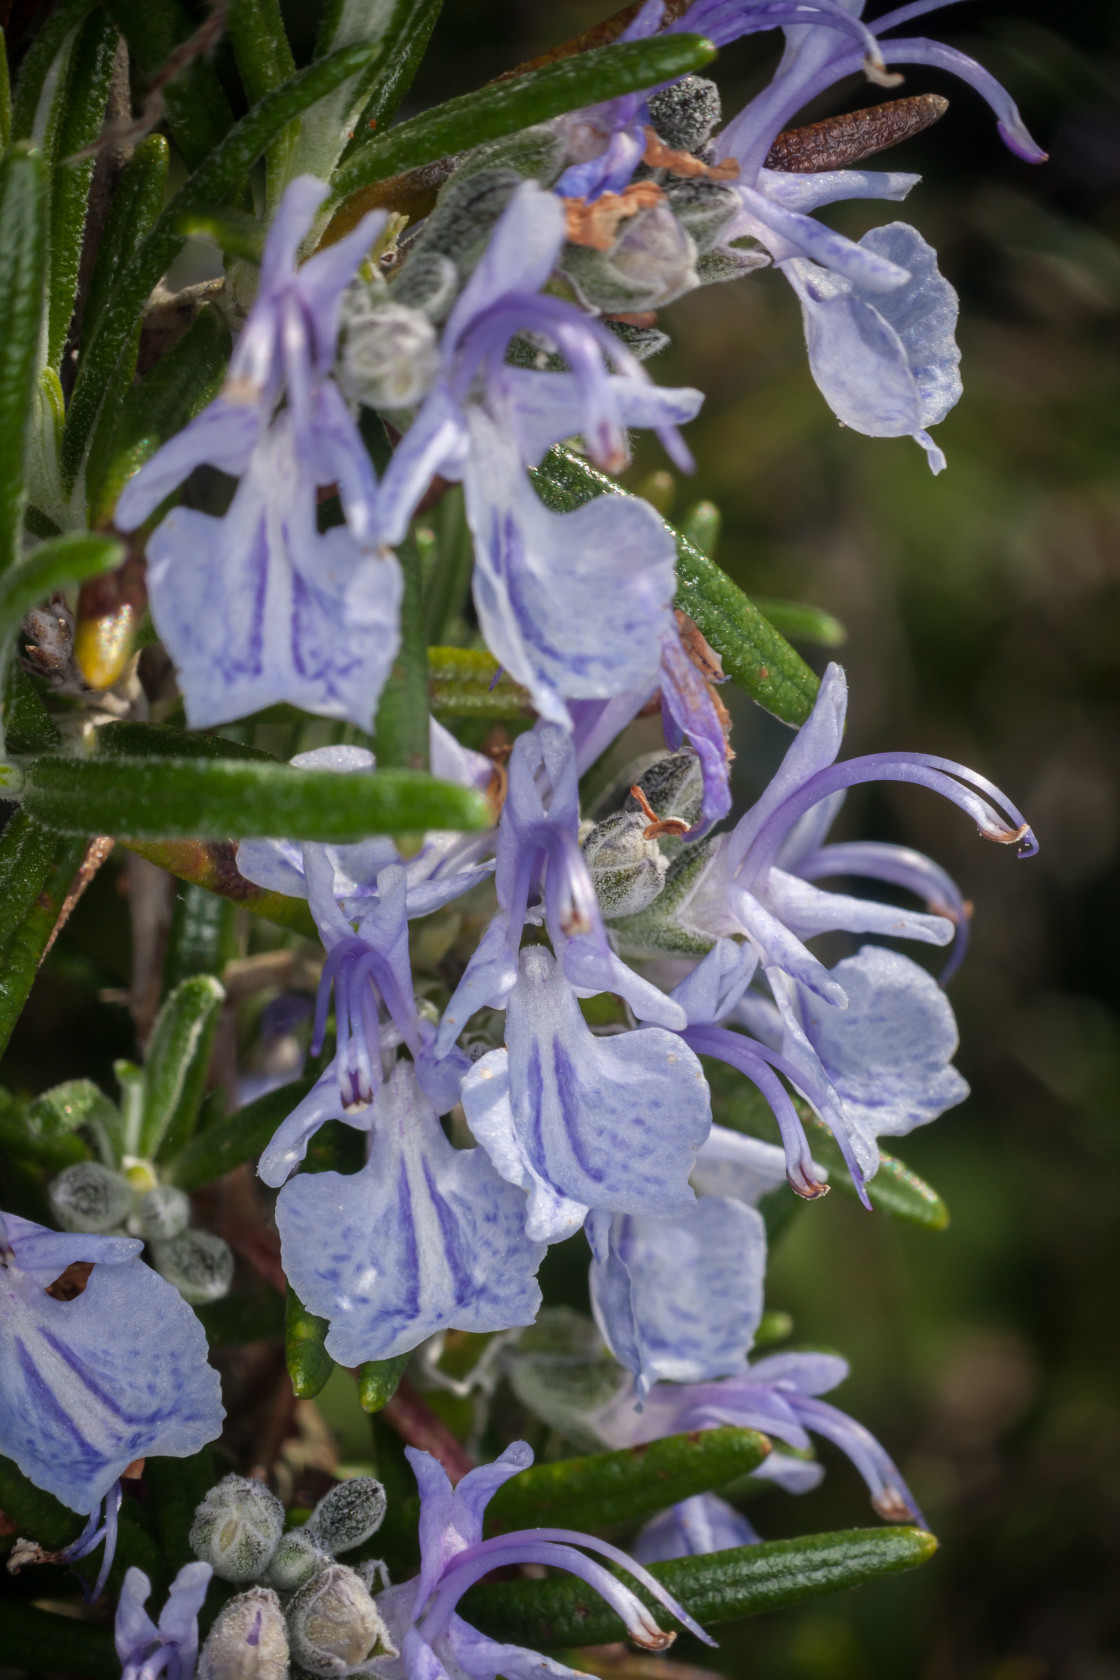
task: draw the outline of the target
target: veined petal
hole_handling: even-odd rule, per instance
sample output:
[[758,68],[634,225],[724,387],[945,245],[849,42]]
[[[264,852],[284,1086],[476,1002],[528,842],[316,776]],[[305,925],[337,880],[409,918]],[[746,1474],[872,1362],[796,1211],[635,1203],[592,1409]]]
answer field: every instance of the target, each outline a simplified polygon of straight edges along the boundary
[[[676,1036],[655,1026],[597,1039],[585,1023],[563,972],[544,947],[532,946],[521,954],[518,982],[507,1003],[509,1110],[523,1172],[513,1180],[527,1188],[538,1179],[561,1196],[585,1206],[621,1211],[682,1212],[693,1200],[687,1181],[696,1153],[710,1126],[710,1096],[697,1059]],[[478,1065],[465,1082],[462,1099],[469,1121],[479,1136],[489,1080]],[[504,1152],[499,1170],[511,1170]]]
[[[611,1228],[611,1253],[605,1266],[595,1260],[591,1270],[591,1303],[601,1332],[620,1360],[631,1368],[640,1393],[655,1381],[696,1382],[742,1371],[762,1313],[766,1248],[764,1223],[755,1209],[720,1197],[702,1197],[683,1218],[616,1217]],[[627,1296],[618,1273],[624,1274],[629,1284],[629,1323],[618,1318]]]
[[192,1455],[219,1433],[223,1413],[218,1375],[207,1362],[207,1343],[201,1324],[176,1290],[139,1259],[94,1266],[83,1293],[66,1303],[47,1295],[33,1274],[23,1273],[14,1257],[0,1268],[0,1436],[10,1457],[38,1485],[78,1512],[91,1512],[131,1462],[152,1453],[174,1457]]
[[953,923],[947,919],[818,888],[797,876],[773,867],[767,874],[766,897],[768,905],[797,938],[805,940],[827,931],[842,930],[857,933],[876,933],[895,938],[907,938],[938,946],[949,944],[953,937]]
[[867,199],[903,200],[921,179],[919,175],[900,172],[885,172],[847,168],[807,173],[789,173],[762,169],[759,175],[759,188],[767,198],[786,209],[806,214],[832,203],[856,198]]
[[[525,466],[535,466],[552,445],[582,432],[585,414],[582,392],[573,374],[508,367],[502,368],[500,386]],[[605,382],[622,425],[631,428],[657,429],[681,426],[696,416],[704,401],[703,393],[693,388],[663,388],[646,379],[622,374],[605,375]]]
[[286,1273],[307,1309],[331,1320],[325,1348],[338,1363],[352,1365],[409,1351],[430,1335],[449,1327],[484,1332],[532,1322],[541,1299],[534,1275],[544,1250],[524,1235],[524,1197],[500,1180],[483,1149],[458,1151],[448,1143],[409,1063],[400,1061],[375,1102],[369,1161],[360,1173],[347,1177],[334,1173],[302,1174],[284,1189],[276,1209]]
[[372,1121],[372,1109],[346,1110],[340,1092],[337,1058],[319,1078],[313,1088],[282,1123],[261,1156],[257,1171],[263,1182],[273,1188],[280,1188],[305,1157],[310,1140],[322,1125],[337,1118],[358,1131],[369,1131]]
[[810,715],[787,750],[779,768],[764,792],[736,826],[727,844],[726,868],[730,874],[738,870],[754,837],[766,820],[792,792],[818,771],[827,768],[835,761],[842,743],[847,709],[847,682],[843,667],[831,661],[824,674]]
[[209,464],[236,477],[244,472],[262,433],[262,415],[256,403],[234,403],[220,395],[180,432],[159,449],[126,485],[115,507],[114,522],[121,531],[131,531],[144,522],[198,465]]
[[653,508],[635,498],[600,496],[565,516],[553,513],[538,500],[520,464],[516,441],[477,408],[470,412],[471,456],[464,474],[467,513],[475,540],[474,597],[486,644],[511,675],[528,687],[540,715],[568,730],[571,725],[564,701],[569,698],[606,698],[657,683],[660,634],[668,627],[675,582],[675,545]]
[[904,955],[870,945],[835,968],[849,998],[849,1009],[842,1013],[821,1009],[814,999],[802,1000],[806,1034],[855,1126],[869,1136],[901,1136],[930,1121],[968,1097],[968,1084],[950,1064],[958,1044],[956,1024],[948,1000],[934,979]]
[[768,246],[779,263],[795,258],[805,258],[849,280],[863,291],[876,294],[888,292],[905,284],[910,277],[906,269],[862,244],[858,244],[797,211],[788,210],[752,187],[736,184],[744,210],[726,232],[727,239],[751,232]]

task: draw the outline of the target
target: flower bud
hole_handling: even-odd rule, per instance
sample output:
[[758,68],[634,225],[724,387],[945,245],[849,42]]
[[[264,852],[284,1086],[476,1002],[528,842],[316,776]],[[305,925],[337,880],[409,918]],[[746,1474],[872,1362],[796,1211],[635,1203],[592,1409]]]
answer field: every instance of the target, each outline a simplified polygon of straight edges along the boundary
[[151,1258],[160,1274],[176,1287],[185,1300],[194,1305],[200,1305],[223,1298],[229,1291],[233,1276],[233,1255],[223,1239],[209,1232],[188,1230],[167,1241],[153,1241],[150,1245]]
[[354,1570],[336,1562],[320,1572],[296,1592],[287,1610],[291,1657],[314,1677],[346,1676],[377,1648],[388,1655],[397,1655],[384,1622],[366,1586]]
[[332,1555],[349,1550],[363,1543],[380,1528],[386,1509],[386,1496],[382,1484],[370,1476],[358,1476],[338,1483],[321,1498],[309,1518],[306,1529]]
[[740,206],[738,195],[733,188],[723,183],[702,178],[678,178],[669,182],[665,189],[671,210],[690,235],[699,253],[705,254],[718,244],[723,231],[738,213]]
[[688,74],[651,96],[648,106],[651,123],[658,135],[668,146],[681,151],[694,152],[705,143],[721,120],[721,102],[718,87],[709,79],[692,74]]
[[278,1498],[261,1482],[230,1474],[209,1491],[196,1510],[188,1541],[198,1559],[210,1563],[219,1578],[236,1583],[252,1581],[263,1575],[281,1539],[284,1525],[284,1509]]
[[156,1187],[144,1193],[139,1199],[135,1217],[138,1234],[149,1241],[168,1240],[176,1237],[186,1230],[190,1216],[190,1198],[180,1189],[169,1185]]
[[698,285],[696,248],[688,233],[664,202],[640,211],[622,223],[615,244],[607,251],[570,243],[563,250],[559,264],[585,305],[611,313],[645,311],[662,307]]
[[323,1547],[306,1526],[284,1533],[272,1557],[268,1571],[268,1580],[272,1586],[283,1592],[294,1592],[314,1575],[332,1562],[331,1553]]
[[342,356],[342,383],[348,396],[380,409],[412,408],[424,396],[438,375],[439,361],[435,330],[425,314],[396,302],[384,304],[349,321]]
[[424,248],[411,253],[389,282],[393,302],[423,313],[430,320],[438,323],[448,312],[458,289],[459,275],[455,264],[442,252]]
[[629,916],[645,909],[661,892],[668,863],[655,838],[647,841],[643,835],[649,819],[636,810],[613,814],[592,828],[582,842],[582,850],[604,917]]
[[[637,783],[659,820],[681,820],[691,827],[700,820],[703,801],[703,781],[700,760],[694,751],[686,749],[656,759],[644,769]],[[624,805],[624,812],[638,813],[641,807],[633,795],[628,795]]]
[[289,1672],[289,1651],[286,1623],[276,1592],[255,1586],[230,1600],[219,1613],[202,1650],[197,1671],[197,1680],[286,1680]]
[[700,257],[697,266],[701,286],[734,280],[768,265],[770,261],[769,255],[759,248],[740,248],[736,246],[724,246],[707,252]]
[[131,1212],[134,1204],[134,1190],[124,1177],[99,1163],[89,1161],[77,1163],[66,1168],[52,1181],[48,1192],[51,1208],[60,1226],[67,1231],[83,1233],[104,1233],[121,1225]]

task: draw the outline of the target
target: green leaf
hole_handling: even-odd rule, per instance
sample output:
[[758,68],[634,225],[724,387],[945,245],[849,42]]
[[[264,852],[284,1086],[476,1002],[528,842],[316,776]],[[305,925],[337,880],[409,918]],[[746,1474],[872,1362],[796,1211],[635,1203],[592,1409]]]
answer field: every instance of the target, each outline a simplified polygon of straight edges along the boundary
[[216,310],[206,304],[180,339],[127,394],[115,413],[106,407],[91,444],[86,487],[91,524],[107,524],[124,485],[159,448],[179,431],[219,393],[232,345],[229,329]]
[[793,1319],[789,1313],[781,1310],[767,1310],[763,1314],[755,1334],[753,1345],[755,1349],[776,1344],[789,1338],[793,1331]]
[[[761,1544],[653,1564],[650,1571],[704,1627],[780,1608],[897,1574],[926,1562],[938,1547],[935,1537],[919,1529],[904,1527],[847,1530]],[[464,1596],[459,1614],[485,1634],[532,1648],[612,1643],[626,1639],[624,1622],[579,1579],[557,1578],[548,1580],[475,1586]],[[641,1586],[634,1588],[666,1629],[673,1618]]]
[[158,217],[163,203],[169,162],[169,146],[163,134],[151,134],[142,141],[124,167],[112,198],[91,276],[83,313],[82,330],[83,347],[90,343],[125,271],[134,258]]
[[[250,105],[254,105],[289,79],[295,71],[295,64],[285,30],[278,0],[232,0],[226,22],[242,82]],[[278,201],[288,180],[300,129],[298,120],[286,127],[269,145],[266,156],[266,201],[270,210]],[[245,251],[232,251],[233,255],[245,256]],[[231,249],[217,240],[224,250]]]
[[33,140],[40,144],[43,136],[37,132],[37,119],[45,91],[49,105],[54,87],[48,87],[48,78],[54,84],[66,67],[56,63],[72,33],[98,4],[98,0],[63,0],[53,10],[36,34],[22,59],[13,92],[11,123],[11,139],[16,142]]
[[428,649],[428,664],[431,708],[434,715],[439,719],[474,718],[500,720],[535,716],[529,693],[502,671],[493,656],[485,652],[458,648],[434,647]]
[[193,1137],[170,1166],[169,1175],[172,1182],[187,1191],[192,1191],[216,1180],[242,1163],[260,1154],[281,1124],[313,1088],[315,1080],[307,1077],[271,1091],[216,1121]]
[[[197,169],[226,135],[234,120],[210,52],[195,50],[159,89],[171,133],[189,169]],[[195,33],[196,23],[180,0],[105,0],[106,9],[128,42],[130,58],[148,82],[161,75],[175,60],[176,51]]]
[[702,500],[692,505],[685,514],[680,525],[680,534],[697,549],[709,558],[714,559],[722,526],[722,516],[718,507],[710,501]]
[[259,266],[263,254],[265,231],[261,223],[246,213],[229,209],[185,211],[176,221],[176,231],[184,236],[205,238],[215,245],[227,256],[239,258]]
[[8,945],[32,908],[48,877],[59,838],[31,819],[24,810],[12,811],[0,837],[0,953]]
[[185,883],[177,890],[164,964],[163,983],[165,992],[172,992],[178,984],[195,974],[214,974],[220,977],[235,951],[234,925],[236,912],[233,903],[193,883]]
[[773,627],[785,637],[831,648],[841,646],[847,639],[847,629],[837,618],[822,609],[795,601],[765,597],[754,597],[755,605]]
[[[179,218],[185,211],[208,208],[236,198],[250,168],[287,124],[371,59],[370,48],[356,45],[300,71],[243,117],[180,189],[162,213],[119,278],[91,335],[85,338],[63,436],[62,471],[68,486],[76,480],[99,405],[154,287],[183,245],[183,235],[175,231]],[[148,0],[134,0],[141,8]]]
[[420,559],[415,541],[409,537],[398,545],[397,552],[402,569],[404,585],[400,616],[401,644],[382,693],[376,717],[375,740],[377,764],[383,769],[427,770],[429,739],[429,684]]
[[[787,723],[798,726],[808,718],[820,683],[810,668],[723,571],[680,533],[674,531],[678,554],[676,606],[688,614],[723,662],[725,673],[756,702]],[[544,503],[555,510],[566,511],[601,493],[623,493],[618,485],[569,450],[558,447],[551,450],[533,476]]]
[[486,1510],[487,1529],[496,1533],[537,1526],[560,1526],[589,1531],[644,1519],[684,1499],[717,1488],[757,1468],[771,1449],[766,1437],[750,1429],[724,1427],[667,1437],[638,1447],[554,1462],[539,1462],[499,1488]]
[[329,771],[250,762],[126,758],[98,760],[43,758],[29,765],[24,782],[24,806],[36,819],[65,833],[116,832],[130,838],[236,838],[279,835],[293,840],[356,841],[374,834],[434,829],[479,830],[489,827],[493,819],[484,798],[474,790],[411,771],[392,770],[359,776],[342,776]]
[[371,1414],[381,1411],[395,1393],[407,1366],[409,1357],[408,1353],[378,1361],[367,1361],[360,1366],[358,1376],[358,1397],[363,1410]]
[[13,754],[34,754],[51,750],[61,742],[61,733],[45,706],[29,675],[16,660],[10,660],[2,678],[3,697],[0,706],[0,731],[7,751]]
[[52,1165],[52,1156],[60,1157],[65,1152],[68,1159],[83,1159],[90,1153],[75,1134],[84,1128],[93,1134],[103,1163],[111,1167],[119,1166],[124,1152],[122,1122],[118,1107],[91,1080],[81,1079],[62,1083],[42,1094],[29,1106],[27,1117],[28,1132],[38,1158],[46,1165]]
[[225,998],[224,989],[214,975],[198,974],[178,985],[159,1010],[145,1058],[145,1100],[138,1146],[130,1151],[149,1159],[174,1157],[190,1136],[202,1097],[218,1015]]
[[443,0],[395,0],[390,21],[382,39],[382,51],[366,83],[366,104],[354,126],[354,139],[344,156],[355,150],[373,131],[384,128],[394,115],[411,86],[442,8]]
[[220,735],[182,730],[171,726],[140,723],[114,722],[102,726],[98,732],[98,750],[101,755],[114,758],[197,758],[206,760],[223,759],[278,764],[282,762],[261,749]]
[[10,79],[6,41],[0,29],[0,153],[8,146],[11,136],[11,122],[12,116]]
[[11,145],[0,161],[0,572],[15,562],[21,551],[27,445],[39,368],[40,334],[46,279],[46,237],[47,197],[45,171],[41,157],[22,144]]
[[286,1296],[284,1326],[286,1364],[294,1393],[299,1398],[312,1399],[324,1388],[334,1369],[334,1362],[323,1346],[330,1321],[312,1313],[305,1307],[289,1283]]
[[60,1673],[86,1680],[120,1680],[121,1662],[115,1651],[112,1629],[107,1625],[96,1625],[65,1615],[55,1614],[18,1601],[6,1600],[0,1606],[0,1649],[4,1652],[6,1664],[19,1671]]
[[703,68],[715,57],[715,48],[702,37],[681,33],[604,47],[566,58],[521,76],[498,81],[416,116],[372,140],[365,141],[340,168],[333,180],[333,202],[343,203],[361,189],[389,176],[531,126],[561,114],[664,82]]
[[79,29],[70,56],[67,75],[56,99],[60,107],[51,142],[49,239],[50,269],[47,346],[47,364],[58,370],[74,312],[90,191],[96,160],[93,156],[71,163],[70,158],[96,140],[102,129],[118,39],[117,30],[101,10],[88,17]]
[[17,633],[23,619],[32,608],[48,599],[53,592],[62,590],[113,569],[121,563],[125,554],[124,546],[115,539],[83,532],[74,532],[48,541],[35,548],[0,577],[0,642]]

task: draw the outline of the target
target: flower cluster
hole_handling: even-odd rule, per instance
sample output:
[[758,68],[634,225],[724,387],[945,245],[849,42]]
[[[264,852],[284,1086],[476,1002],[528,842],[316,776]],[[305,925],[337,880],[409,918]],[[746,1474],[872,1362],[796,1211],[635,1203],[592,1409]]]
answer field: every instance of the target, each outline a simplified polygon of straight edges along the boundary
[[[337,790],[340,809],[387,785],[471,801],[492,826],[331,839],[330,814],[176,864],[209,887],[319,931],[308,1081],[243,1148],[205,1086],[234,1083],[210,1064],[211,1031],[226,994],[209,975],[169,988],[141,1069],[120,1063],[121,1109],[84,1081],[48,1092],[59,1135],[85,1126],[101,1160],[50,1153],[56,1233],[15,1214],[0,1217],[0,1438],[22,1473],[89,1521],[63,1560],[106,1544],[99,1593],[112,1563],[124,1474],[149,1455],[190,1456],[217,1437],[224,1411],[198,1315],[230,1290],[235,1256],[188,1199],[198,1161],[256,1156],[271,1272],[328,1365],[436,1371],[446,1332],[494,1336],[515,1391],[560,1431],[615,1448],[733,1423],[778,1443],[755,1473],[796,1493],[816,1482],[811,1436],[837,1444],[861,1473],[882,1518],[924,1522],[900,1471],[864,1427],[823,1399],[848,1373],[836,1355],[763,1351],[768,1214],[824,1195],[832,1166],[870,1209],[883,1139],[902,1137],[967,1098],[946,984],[966,952],[970,905],[939,864],[908,847],[828,836],[850,787],[901,782],[948,799],[989,839],[1030,857],[1038,845],[1022,812],[980,772],[920,750],[843,757],[847,677],[830,663],[765,791],[734,814],[730,714],[718,694],[735,641],[680,608],[677,535],[649,502],[611,482],[631,462],[630,432],[649,429],[681,473],[694,465],[680,430],[700,412],[701,392],[655,384],[645,363],[666,341],[653,315],[687,291],[777,266],[799,300],[812,376],[841,423],[873,437],[916,439],[937,474],[947,463],[928,432],[960,398],[955,293],[917,230],[897,221],[850,241],[816,217],[832,202],[905,198],[919,177],[858,167],[868,155],[938,116],[945,102],[919,95],[848,117],[838,138],[787,128],[798,112],[852,73],[891,89],[898,63],[950,71],[985,97],[1019,158],[1042,158],[1008,95],[979,64],[933,41],[894,33],[943,1],[920,0],[865,23],[858,0],[646,0],[624,28],[626,51],[664,32],[707,36],[716,45],[780,29],[785,50],[770,82],[724,124],[717,85],[694,74],[571,112],[448,159],[418,225],[382,208],[357,217],[308,166],[316,124],[283,155],[303,160],[277,192],[279,153],[269,158],[270,219],[251,303],[241,257],[224,291],[236,339],[222,389],[125,482],[113,519],[146,560],[148,600],[193,730],[239,724],[232,750],[261,753],[262,730],[294,726],[277,782]],[[487,1501],[533,1460],[520,1441],[458,1482],[415,1444],[407,1452],[420,1486],[420,1574],[393,1586],[377,1561],[339,1562],[379,1530],[385,1493],[370,1476],[340,1482],[296,1528],[263,1480],[228,1474],[196,1508],[191,1548],[157,1624],[142,1570],[126,1573],[115,1628],[125,1680],[372,1675],[384,1680],[573,1678],[568,1666],[478,1632],[458,1608],[483,1575],[524,1565],[568,1572],[598,1593],[647,1649],[670,1641],[615,1563],[699,1638],[707,1637],[655,1576],[607,1542],[555,1526],[482,1537]],[[607,1390],[579,1402],[530,1378],[541,1265],[551,1245],[586,1238],[589,1297]],[[427,682],[423,631],[455,621],[474,674],[517,693],[502,739],[435,721],[417,700],[406,770],[384,720]],[[757,1543],[737,1509],[703,1493],[646,1524],[635,1547],[644,1562]],[[462,513],[472,563],[457,596],[431,559],[424,517],[444,500]],[[236,1586],[199,1650],[198,1617],[211,1575]],[[940,977],[884,939],[946,949]],[[357,1143],[358,1170],[344,1171],[317,1133]],[[201,1112],[219,1116],[187,1163],[180,1154]]]

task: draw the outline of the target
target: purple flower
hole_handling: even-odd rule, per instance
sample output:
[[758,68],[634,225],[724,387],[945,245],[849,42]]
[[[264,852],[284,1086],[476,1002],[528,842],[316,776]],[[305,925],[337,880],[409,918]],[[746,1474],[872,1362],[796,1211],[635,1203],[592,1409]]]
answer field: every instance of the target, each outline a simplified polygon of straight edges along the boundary
[[482,1528],[486,1504],[501,1485],[534,1462],[528,1444],[518,1441],[504,1451],[497,1461],[470,1471],[453,1490],[443,1468],[426,1452],[405,1448],[421,1489],[421,1568],[418,1577],[382,1592],[375,1601],[401,1656],[377,1664],[382,1680],[451,1680],[465,1674],[472,1680],[543,1680],[582,1680],[577,1671],[528,1649],[500,1643],[478,1633],[455,1612],[466,1589],[495,1569],[528,1562],[553,1567],[575,1575],[603,1597],[624,1622],[631,1638],[645,1649],[662,1650],[672,1643],[676,1634],[663,1632],[632,1589],[584,1551],[592,1551],[624,1569],[695,1635],[711,1646],[714,1642],[646,1569],[608,1542],[567,1529],[538,1528],[518,1531],[483,1541]]
[[[218,1375],[207,1362],[207,1342],[200,1322],[176,1290],[138,1258],[144,1245],[139,1240],[54,1232],[14,1215],[0,1216],[0,1435],[7,1453],[30,1479],[78,1513],[94,1512],[130,1463],[146,1455],[189,1457],[218,1435],[223,1416]],[[45,1291],[75,1262],[93,1263],[84,1290],[72,1300],[58,1300]]]
[[[533,1322],[541,1301],[535,1275],[545,1249],[525,1235],[525,1196],[500,1178],[483,1148],[456,1150],[446,1138],[411,1061],[401,1057],[360,1118],[338,1113],[336,1094],[333,1115],[369,1131],[368,1161],[358,1174],[302,1173],[283,1187],[275,1209],[286,1275],[307,1309],[331,1321],[325,1347],[335,1362],[351,1366],[408,1352],[426,1338],[448,1328],[485,1332]],[[276,1139],[260,1165],[265,1182],[280,1183],[285,1165]],[[322,1100],[316,1123],[332,1115],[332,1103]]]
[[[652,426],[680,466],[691,464],[674,428],[698,412],[699,392],[658,390],[608,328],[565,299],[542,293],[564,239],[564,213],[558,198],[528,181],[517,189],[442,330],[440,375],[394,454],[381,489],[379,517],[382,540],[398,542],[434,474],[462,481],[475,548],[474,597],[485,642],[506,670],[529,689],[541,716],[570,730],[566,698],[601,699],[656,687],[661,635],[671,622],[675,554],[671,537],[653,509],[636,498],[598,497],[565,516],[549,512],[536,495],[525,472],[555,443],[581,431],[594,461],[615,471],[627,462],[626,427]],[[505,360],[510,342],[519,337],[563,356],[568,372],[513,366]]]
[[678,751],[686,742],[699,757],[703,782],[703,803],[699,822],[689,831],[688,837],[694,840],[702,837],[731,810],[730,756],[724,724],[707,681],[685,649],[679,629],[674,626],[662,635],[661,689],[664,738],[670,751]]
[[694,1496],[671,1507],[646,1523],[639,1532],[633,1545],[633,1555],[645,1564],[689,1556],[700,1555],[759,1543],[760,1538],[750,1522],[730,1504],[715,1494],[707,1493]]
[[[309,895],[307,855],[328,860],[332,875],[322,897],[322,910],[332,928],[337,922],[331,904],[350,922],[360,917],[377,897],[377,875],[389,863],[405,867],[407,913],[410,918],[437,911],[492,871],[492,863],[477,861],[480,853],[491,845],[491,837],[432,831],[425,835],[420,850],[404,858],[392,837],[383,835],[352,843],[318,845],[273,839],[241,841],[237,854],[238,871],[247,879],[268,890],[306,899]],[[493,761],[463,746],[434,718],[430,724],[430,766],[434,776],[485,792],[494,774]],[[327,769],[345,773],[370,773],[377,765],[370,750],[352,745],[317,748],[296,756],[291,762],[296,767]],[[323,882],[323,871],[316,869],[316,882]]]
[[[718,156],[737,160],[740,213],[722,232],[724,242],[752,236],[769,250],[801,301],[812,376],[842,423],[871,436],[913,436],[927,452],[934,473],[943,469],[945,458],[926,430],[945,416],[961,394],[955,338],[957,295],[937,270],[935,253],[914,229],[901,222],[876,230],[854,243],[816,222],[810,212],[842,198],[905,198],[917,176],[859,170],[793,174],[766,169],[765,160],[776,137],[801,110],[842,79],[863,70],[882,84],[882,65],[917,64],[949,71],[974,86],[995,110],[1003,139],[1021,158],[1036,163],[1045,157],[1028,133],[1010,96],[979,64],[955,50],[926,39],[884,39],[885,33],[941,2],[899,8],[872,22],[870,42],[853,40],[835,17],[798,22],[783,19],[787,48],[773,80],[716,138]],[[716,4],[713,12],[757,14],[767,8]],[[683,25],[697,27],[708,7],[692,8]],[[853,27],[863,6],[857,0],[848,19]]]
[[[357,427],[332,376],[343,294],[385,217],[380,211],[364,219],[350,235],[296,268],[297,252],[329,188],[308,175],[291,182],[273,222],[262,263],[258,295],[236,347],[221,395],[147,463],[122,492],[115,518],[121,530],[134,530],[199,464],[208,463],[241,479],[228,513],[220,520],[192,509],[174,507],[148,541],[148,585],[154,621],[177,666],[191,726],[208,727],[282,701],[368,728],[397,648],[401,580],[395,559],[375,551],[376,488],[372,467]],[[347,523],[321,534],[316,527],[317,488],[337,484]]]
[[209,1563],[195,1562],[182,1566],[171,1587],[157,1627],[145,1608],[152,1589],[148,1575],[134,1566],[126,1574],[117,1607],[114,1634],[117,1654],[122,1664],[122,1680],[193,1680],[198,1652],[198,1617],[213,1572]]
[[811,883],[831,869],[851,869],[913,888],[944,909],[947,877],[919,855],[904,849],[844,847],[838,859],[822,843],[847,788],[871,781],[898,781],[925,787],[949,799],[974,820],[982,837],[1018,847],[1020,856],[1032,856],[1039,848],[1028,823],[1001,791],[981,775],[949,760],[922,753],[884,752],[837,763],[847,705],[846,680],[841,666],[828,666],[814,708],[765,792],[731,833],[716,837],[676,913],[684,925],[711,938],[742,934],[756,950],[765,969],[780,969],[826,1002],[845,1007],[844,987],[807,949],[804,941],[832,929],[908,938],[944,945],[954,938],[954,922],[943,914],[925,915],[820,889]]
[[[680,1432],[729,1425],[759,1430],[803,1451],[811,1448],[811,1433],[826,1438],[847,1455],[868,1485],[876,1513],[890,1521],[913,1521],[924,1527],[926,1521],[900,1473],[880,1443],[858,1422],[817,1397],[846,1379],[849,1365],[838,1356],[812,1353],[781,1353],[758,1360],[744,1371],[721,1381],[682,1385],[658,1382],[647,1394],[641,1412],[635,1405],[635,1390],[627,1386],[587,1420],[607,1446],[630,1446]],[[796,1492],[806,1491],[822,1478],[820,1466],[774,1451],[753,1474]]]

